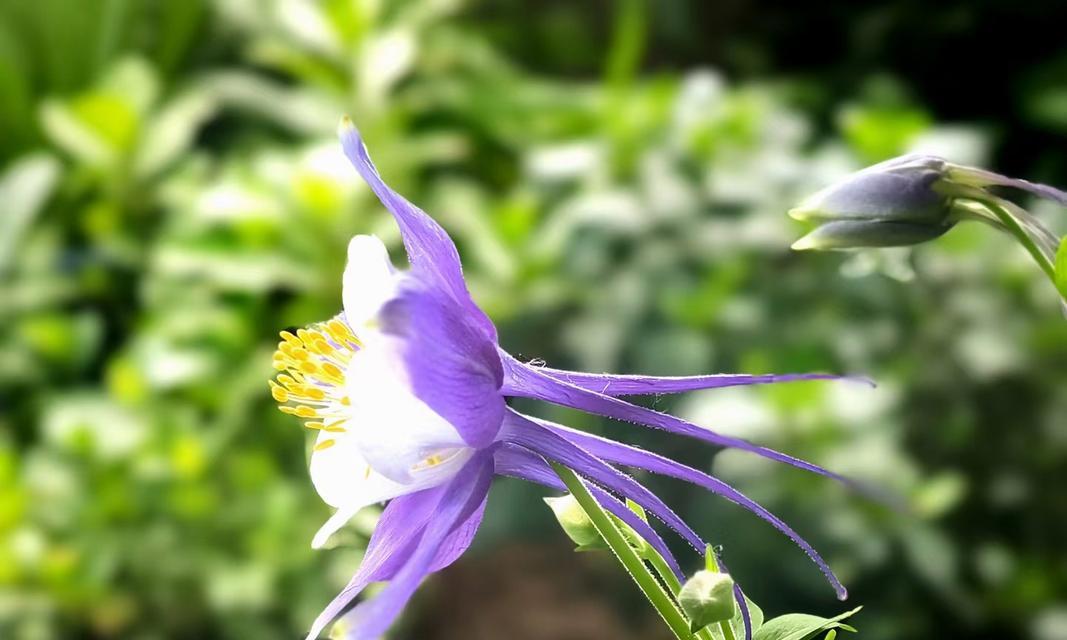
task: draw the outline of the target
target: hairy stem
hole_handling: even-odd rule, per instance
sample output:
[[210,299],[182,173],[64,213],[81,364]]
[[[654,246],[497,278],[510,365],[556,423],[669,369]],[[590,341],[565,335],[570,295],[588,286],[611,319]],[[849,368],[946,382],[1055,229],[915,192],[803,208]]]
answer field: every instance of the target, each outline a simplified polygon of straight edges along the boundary
[[689,623],[660,583],[655,578],[633,548],[628,543],[619,529],[593,497],[584,484],[572,470],[555,462],[550,462],[553,469],[589,517],[596,529],[670,629],[679,640],[692,640],[693,636],[689,630]]

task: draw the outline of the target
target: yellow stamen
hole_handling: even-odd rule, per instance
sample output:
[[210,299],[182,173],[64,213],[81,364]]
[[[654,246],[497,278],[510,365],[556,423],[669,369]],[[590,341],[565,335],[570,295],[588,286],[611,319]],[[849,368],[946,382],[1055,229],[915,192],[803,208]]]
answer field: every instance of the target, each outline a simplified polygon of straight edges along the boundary
[[271,387],[271,392],[274,400],[280,403],[288,402],[288,392],[283,388],[275,383]]
[[[298,329],[294,332],[284,331],[278,333],[281,339],[273,356],[272,367],[280,373],[270,383],[271,395],[280,404],[279,409],[284,413],[306,419],[315,418],[305,422],[306,428],[334,433],[344,433],[348,415],[346,408],[352,404],[346,394],[344,370],[360,345],[350,328],[339,317],[326,322]],[[325,449],[333,444],[333,439],[323,441],[320,446]]]
[[319,416],[316,410],[311,407],[304,405],[300,405],[296,407],[296,415],[303,418],[314,418]]
[[314,451],[322,451],[328,449],[336,444],[336,440],[332,439],[327,439],[317,443],[314,447]]
[[314,400],[323,400],[325,397],[325,392],[317,387],[313,387],[305,386],[303,389],[304,395]]
[[343,381],[341,368],[328,362],[322,363],[322,371],[326,376],[328,380],[337,382],[339,384]]

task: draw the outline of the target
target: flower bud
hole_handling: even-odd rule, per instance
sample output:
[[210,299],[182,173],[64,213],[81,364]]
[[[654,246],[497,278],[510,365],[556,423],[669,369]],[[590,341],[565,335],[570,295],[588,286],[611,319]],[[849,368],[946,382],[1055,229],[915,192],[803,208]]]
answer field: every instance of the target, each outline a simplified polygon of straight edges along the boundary
[[697,631],[713,623],[731,620],[735,613],[735,605],[734,582],[729,574],[713,571],[703,570],[698,572],[684,584],[678,594],[678,603],[689,619],[691,631]]
[[917,244],[940,236],[953,226],[952,198],[936,188],[945,179],[947,162],[932,156],[904,156],[875,165],[847,177],[821,190],[790,211],[789,215],[797,220],[817,222],[820,226],[792,245],[795,250],[903,246]]
[[544,502],[550,507],[567,536],[581,549],[598,548],[607,548],[593,523],[579,503],[571,494],[565,496],[544,498]]
[[[577,546],[576,551],[606,550],[608,546],[585,511],[574,497],[569,494],[565,496],[543,499],[553,512],[565,533]],[[635,530],[613,514],[608,515],[629,545],[639,556],[644,557],[652,549],[648,544]],[[645,519],[642,509],[627,501],[629,506],[641,519]]]

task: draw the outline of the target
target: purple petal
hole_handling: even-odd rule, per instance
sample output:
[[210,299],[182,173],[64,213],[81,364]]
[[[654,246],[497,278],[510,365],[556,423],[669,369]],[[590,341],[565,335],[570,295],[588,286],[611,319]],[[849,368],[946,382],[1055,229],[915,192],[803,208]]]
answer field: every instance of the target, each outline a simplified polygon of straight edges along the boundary
[[488,495],[486,495],[479,506],[473,511],[467,519],[453,529],[441,544],[431,565],[430,572],[436,572],[448,567],[464,554],[471,544],[482,522],[487,502]]
[[390,188],[382,179],[371,159],[359,132],[349,118],[345,117],[339,129],[339,136],[344,152],[358,172],[393,216],[400,229],[411,266],[419,274],[447,292],[465,308],[479,328],[492,340],[496,340],[496,331],[491,321],[472,301],[464,280],[458,252],[453,242],[444,229],[427,214]]
[[416,395],[455,427],[466,443],[475,448],[484,448],[493,441],[502,421],[505,403],[499,391],[503,376],[502,365],[494,342],[470,322],[465,310],[445,293],[417,279],[404,280],[396,297],[384,306],[380,315],[383,333],[403,337],[405,363]]
[[502,392],[506,395],[533,398],[588,412],[696,438],[716,445],[744,450],[780,462],[834,479],[856,490],[882,502],[893,503],[892,499],[871,488],[814,464],[741,439],[723,435],[671,415],[642,407],[556,379],[542,372],[537,368],[520,362],[505,352],[501,351],[505,374]]
[[[315,638],[351,603],[368,584],[391,579],[409,559],[422,535],[423,530],[445,490],[442,486],[394,498],[386,507],[374,530],[359,568],[348,584],[317,617],[307,637]],[[441,545],[432,565],[431,572],[439,571],[454,562],[469,546],[482,520],[486,503],[484,498],[482,503],[466,520],[452,531]]]
[[762,506],[719,479],[660,455],[617,442],[543,421],[536,421],[593,455],[607,462],[641,469],[682,480],[704,488],[743,507],[769,523],[796,543],[821,570],[842,600],[847,597],[847,591],[834,574],[828,565],[812,546],[783,521]]
[[719,374],[671,377],[633,375],[597,374],[538,367],[539,371],[551,377],[578,387],[612,397],[635,395],[670,394],[698,390],[746,385],[765,384],[810,380],[852,380],[874,385],[871,381],[864,378],[815,373],[793,374],[764,374],[760,375],[738,374]]
[[[496,474],[528,481],[560,491],[567,491],[566,487],[542,457],[535,453],[518,445],[504,443],[495,454]],[[629,526],[663,557],[676,577],[684,581],[684,575],[675,558],[663,540],[648,523],[641,519],[625,504],[610,494],[592,484],[589,489],[599,504]]]
[[622,497],[629,498],[666,524],[698,550],[703,550],[706,544],[687,524],[653,493],[630,477],[569,441],[544,427],[509,409],[506,415],[501,435],[502,441],[520,445],[546,458],[560,463]]
[[475,455],[444,488],[428,519],[417,544],[402,567],[394,573],[390,582],[376,597],[358,604],[345,618],[351,627],[346,637],[350,640],[374,640],[386,632],[413,594],[424,577],[457,549],[449,547],[442,556],[442,550],[452,532],[462,528],[468,519],[478,512],[487,494],[492,476],[492,455],[490,451],[484,451]]

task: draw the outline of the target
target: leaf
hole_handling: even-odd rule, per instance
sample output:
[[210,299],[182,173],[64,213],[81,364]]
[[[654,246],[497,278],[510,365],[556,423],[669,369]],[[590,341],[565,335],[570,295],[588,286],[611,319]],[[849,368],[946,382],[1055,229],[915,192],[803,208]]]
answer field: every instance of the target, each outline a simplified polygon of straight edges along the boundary
[[144,145],[138,149],[134,163],[136,172],[139,176],[148,177],[162,170],[188,150],[194,141],[196,133],[202,124],[215,113],[217,106],[206,91],[192,90],[174,99],[152,116],[147,126]]
[[1067,235],[1060,242],[1055,258],[1055,275],[1056,285],[1062,297],[1067,301]]
[[0,202],[4,203],[5,208],[4,215],[0,215],[0,273],[10,260],[24,232],[30,225],[53,191],[60,170],[59,163],[50,155],[39,153],[21,159],[12,164],[0,177]]
[[754,640],[810,640],[821,632],[836,629],[840,629],[855,632],[854,628],[840,622],[861,610],[862,606],[831,618],[827,618],[806,614],[788,614],[772,619],[762,626],[759,631],[754,634]]
[[[752,600],[745,596],[745,600],[748,606],[752,629],[754,636],[763,625],[764,615],[759,606],[755,604]],[[745,638],[745,627],[739,606],[735,612],[734,616],[730,622],[730,626],[736,639],[741,639]]]

